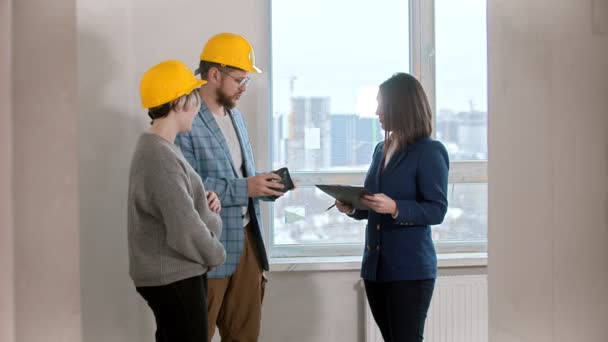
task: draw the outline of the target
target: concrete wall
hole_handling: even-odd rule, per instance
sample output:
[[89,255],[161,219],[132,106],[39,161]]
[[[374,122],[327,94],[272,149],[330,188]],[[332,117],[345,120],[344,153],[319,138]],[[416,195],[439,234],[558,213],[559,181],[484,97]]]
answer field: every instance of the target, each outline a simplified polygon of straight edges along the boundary
[[608,341],[608,295],[608,143],[608,1],[565,1],[490,0],[489,5],[489,104],[490,110],[489,139],[489,292],[490,338],[492,342],[547,341]]

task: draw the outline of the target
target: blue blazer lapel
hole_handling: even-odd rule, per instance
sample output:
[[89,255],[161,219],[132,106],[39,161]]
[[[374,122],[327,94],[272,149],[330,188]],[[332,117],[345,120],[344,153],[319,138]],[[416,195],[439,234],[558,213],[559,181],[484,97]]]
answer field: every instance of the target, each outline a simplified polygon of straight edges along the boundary
[[211,112],[209,110],[207,106],[202,102],[201,109],[198,114],[202,120],[209,130],[217,140],[222,148],[224,153],[230,164],[234,173],[235,178],[237,174],[230,152],[230,150],[223,134]]
[[370,184],[366,184],[367,190],[373,193],[378,193],[380,190],[380,179],[382,167],[383,148],[380,148],[377,153],[375,153],[373,157],[372,164],[370,167],[368,178]]
[[395,152],[384,169],[383,173],[391,172],[392,170],[398,166],[403,158],[407,155],[408,149],[407,147],[405,150]]
[[385,168],[384,173],[389,172],[398,167],[402,160],[411,152],[415,151],[420,146],[420,142],[427,141],[431,138],[423,138],[418,141],[414,143],[409,145],[403,150],[395,152],[391,159]]
[[367,190],[373,193],[377,193],[380,192],[382,179],[384,175],[388,174],[398,167],[401,162],[405,157],[408,153],[409,147],[402,151],[398,151],[393,155],[384,169],[383,170],[384,156],[384,144],[382,144],[373,157],[373,163],[370,168],[370,172],[368,177],[369,181],[368,185],[369,187]]
[[419,146],[419,142],[422,141],[428,140],[430,138],[424,138],[412,144],[408,145],[403,149],[400,151],[396,151],[392,158],[388,162],[388,163],[384,169],[384,173],[392,171],[393,169],[398,167],[402,160],[406,157],[408,153],[414,150]]

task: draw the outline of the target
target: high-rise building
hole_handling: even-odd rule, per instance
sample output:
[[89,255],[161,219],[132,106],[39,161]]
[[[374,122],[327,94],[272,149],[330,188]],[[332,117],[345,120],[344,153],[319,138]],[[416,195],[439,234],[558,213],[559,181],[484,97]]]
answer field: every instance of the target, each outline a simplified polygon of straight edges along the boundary
[[381,135],[381,131],[378,120],[374,118],[361,117],[354,114],[346,115],[331,115],[331,167],[348,167],[357,168],[366,167],[370,163],[374,147],[378,141],[382,139]]
[[330,157],[331,145],[330,138],[331,134],[330,129],[330,97],[291,97],[291,111],[288,116],[288,121],[289,133],[286,140],[287,163],[291,169],[298,170],[317,170],[330,167]]
[[436,124],[437,138],[443,142],[450,152],[452,158],[456,160],[479,160],[487,159],[487,113],[479,111],[473,110],[466,112],[460,112],[456,113],[446,110],[442,110],[439,116]]
[[339,169],[366,169],[370,162],[374,148],[377,142],[383,139],[383,132],[377,119],[372,117],[361,117],[355,114],[330,114],[329,108],[330,102],[330,97],[291,97],[291,113],[274,113],[272,124],[272,143],[274,167],[288,166],[292,171],[307,171]]

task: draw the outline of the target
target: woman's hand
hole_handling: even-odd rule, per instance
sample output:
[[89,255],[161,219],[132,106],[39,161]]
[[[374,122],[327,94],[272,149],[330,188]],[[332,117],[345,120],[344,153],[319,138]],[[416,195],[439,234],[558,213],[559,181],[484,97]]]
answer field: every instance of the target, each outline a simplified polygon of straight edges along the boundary
[[361,200],[361,202],[372,210],[377,213],[384,214],[389,214],[393,216],[397,213],[397,205],[395,201],[384,194],[380,193],[372,195],[365,195]]
[[221,203],[217,194],[217,193],[210,191],[206,192],[206,193],[208,204],[212,212],[217,213],[221,212]]
[[353,207],[349,205],[336,200],[335,203],[337,209],[341,212],[345,214],[349,214],[353,212]]

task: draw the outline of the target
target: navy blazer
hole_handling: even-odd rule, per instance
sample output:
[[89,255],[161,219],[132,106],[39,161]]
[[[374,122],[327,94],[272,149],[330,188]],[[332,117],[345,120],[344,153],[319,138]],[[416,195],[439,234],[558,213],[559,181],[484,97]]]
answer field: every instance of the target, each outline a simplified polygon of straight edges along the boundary
[[379,214],[373,211],[357,210],[351,216],[357,219],[368,219],[361,273],[363,279],[374,281],[389,281],[435,279],[437,271],[437,261],[430,226],[440,224],[443,220],[448,207],[447,194],[449,163],[448,154],[443,144],[430,138],[424,138],[400,151],[396,151],[383,171],[384,142],[379,143],[375,149],[373,157],[364,185],[367,190],[373,193],[383,193],[397,202],[398,215],[394,220],[390,214]]

